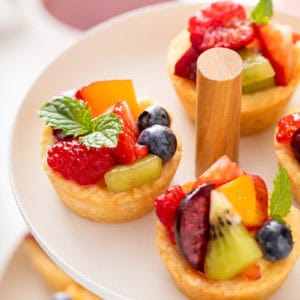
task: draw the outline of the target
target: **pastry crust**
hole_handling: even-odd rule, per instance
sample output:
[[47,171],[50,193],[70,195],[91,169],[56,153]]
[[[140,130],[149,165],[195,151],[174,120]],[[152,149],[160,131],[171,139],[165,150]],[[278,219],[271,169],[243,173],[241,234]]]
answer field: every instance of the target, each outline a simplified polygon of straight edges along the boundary
[[[287,172],[291,183],[293,196],[294,200],[300,203],[300,164],[296,159],[291,149],[290,143],[284,144],[277,142],[276,138],[276,134],[277,130],[276,129],[274,137],[274,141],[275,153],[279,162],[282,166]],[[300,112],[300,107],[297,107],[292,109],[291,113],[294,112]]]
[[144,185],[138,188],[134,188],[130,191],[116,193],[109,191],[103,182],[95,185],[83,186],[71,180],[67,180],[60,174],[52,170],[47,163],[47,154],[48,150],[55,142],[51,127],[44,126],[40,143],[43,166],[59,197],[65,204],[68,207],[80,216],[99,222],[110,222],[108,223],[124,222],[136,219],[144,215],[152,210],[154,206],[154,199],[165,191],[170,184],[178,167],[181,158],[182,148],[181,143],[177,136],[177,149],[175,155],[167,162],[163,166],[161,176],[152,182]]
[[46,284],[48,288],[51,292],[60,292],[64,291],[75,297],[73,299],[92,300],[102,300],[98,297],[85,289],[77,283],[62,271],[46,254],[40,247],[34,239],[33,237],[26,237],[23,242],[22,247],[23,245],[27,255],[33,266],[42,277]]
[[289,223],[293,234],[294,246],[292,251],[287,258],[276,262],[271,262],[261,259],[259,262],[261,270],[261,278],[256,280],[249,280],[241,276],[232,280],[222,281],[207,280],[204,276],[195,270],[186,260],[182,258],[174,245],[172,244],[165,228],[160,222],[157,223],[156,236],[157,246],[162,260],[179,290],[190,299],[195,300],[262,300],[267,299],[276,292],[276,291],[283,283],[293,268],[300,254],[300,212],[294,206],[287,218],[288,225]]
[[[241,115],[241,135],[250,135],[261,131],[271,126],[280,118],[294,93],[300,78],[300,48],[298,44],[296,44],[295,49],[297,60],[296,70],[293,77],[287,86],[277,86],[251,94],[246,94],[242,96]],[[177,61],[186,50],[190,47],[189,36],[188,31],[183,31],[174,38],[170,43],[167,55],[168,70],[170,78],[180,100],[191,121],[195,121],[196,103],[196,86],[194,82],[190,80],[174,75],[174,68]]]

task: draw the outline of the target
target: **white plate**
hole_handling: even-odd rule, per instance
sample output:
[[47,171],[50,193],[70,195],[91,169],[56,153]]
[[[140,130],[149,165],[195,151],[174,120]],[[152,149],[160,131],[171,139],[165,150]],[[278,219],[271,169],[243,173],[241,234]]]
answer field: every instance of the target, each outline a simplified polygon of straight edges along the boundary
[[[175,128],[182,137],[184,148],[182,162],[173,183],[182,183],[194,177],[194,129],[192,124],[187,118],[180,105],[167,76],[165,57],[169,41],[186,26],[187,18],[199,5],[170,3],[136,11],[114,19],[95,28],[74,46],[53,62],[34,84],[23,102],[16,120],[11,143],[11,179],[13,190],[21,211],[36,238],[49,255],[70,275],[92,291],[109,299],[183,299],[182,294],[175,287],[161,262],[155,246],[154,232],[156,219],[153,212],[137,221],[121,224],[97,224],[81,218],[71,212],[59,201],[50,183],[42,169],[39,150],[39,138],[42,125],[35,114],[41,105],[59,92],[80,86],[91,81],[110,78],[133,78],[138,96],[148,95],[167,106],[173,114]],[[248,172],[260,174],[271,188],[277,165],[272,145],[273,128],[264,133],[241,139],[240,163]],[[285,284],[281,291],[286,299],[300,299],[300,293],[296,280],[288,282],[294,289]],[[279,19],[296,27],[300,25],[298,18],[280,14]],[[273,299],[282,299],[278,294]]]
[[51,293],[47,289],[41,277],[37,273],[32,266],[26,254],[23,243],[20,243],[15,250],[11,257],[3,274],[2,275],[0,283],[0,299],[15,300],[50,300]]

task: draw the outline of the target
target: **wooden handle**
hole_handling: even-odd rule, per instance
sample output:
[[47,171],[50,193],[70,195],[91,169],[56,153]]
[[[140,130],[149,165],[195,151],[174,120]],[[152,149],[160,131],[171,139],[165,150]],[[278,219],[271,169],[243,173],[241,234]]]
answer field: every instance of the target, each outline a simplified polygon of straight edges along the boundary
[[197,92],[196,133],[196,178],[200,175],[213,163],[221,156],[225,154],[232,160],[238,162],[239,143],[241,102],[242,88],[241,75],[243,64],[239,55],[234,51],[224,48],[213,48],[202,53],[199,57],[197,63],[197,82],[196,86]]

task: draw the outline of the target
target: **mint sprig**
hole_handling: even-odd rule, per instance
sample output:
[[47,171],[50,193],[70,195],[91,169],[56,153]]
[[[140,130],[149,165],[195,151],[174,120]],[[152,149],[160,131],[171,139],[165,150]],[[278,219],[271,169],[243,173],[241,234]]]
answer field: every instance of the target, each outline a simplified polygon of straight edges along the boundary
[[269,22],[273,15],[273,7],[272,0],[259,0],[258,4],[256,5],[251,14],[251,20],[253,23],[260,24],[264,24]]
[[285,223],[284,219],[290,211],[292,202],[291,184],[286,171],[280,164],[279,166],[279,170],[276,177],[274,181],[274,189],[270,201],[270,214],[271,218],[280,222]]
[[39,117],[45,121],[47,125],[49,125],[54,129],[60,129],[65,135],[72,135],[75,137],[80,136],[78,140],[88,147],[86,148],[103,146],[110,147],[115,147],[118,142],[118,134],[122,132],[122,123],[119,117],[112,113],[103,115],[91,120],[91,110],[86,107],[86,103],[77,99],[69,97],[62,97],[60,98],[56,98],[42,106],[38,113]]
[[114,114],[106,114],[96,119],[92,120],[91,124],[94,131],[86,135],[79,138],[79,141],[86,145],[88,147],[99,147],[103,146],[110,147],[115,147],[118,142],[118,135],[122,130],[122,124],[118,116]]

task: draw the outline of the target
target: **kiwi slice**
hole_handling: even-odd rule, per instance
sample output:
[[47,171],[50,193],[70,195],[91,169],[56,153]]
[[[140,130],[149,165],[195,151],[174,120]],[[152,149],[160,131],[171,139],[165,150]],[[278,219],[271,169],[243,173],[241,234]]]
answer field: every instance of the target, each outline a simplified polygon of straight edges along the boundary
[[210,236],[204,264],[204,272],[208,279],[219,280],[229,280],[234,278],[243,272],[246,268],[254,263],[260,258],[262,257],[262,253],[257,243],[247,230],[241,223],[241,218],[234,210],[232,206],[223,193],[213,190],[211,193],[211,201],[209,221],[210,223]]
[[242,90],[243,94],[251,93],[271,87],[275,85],[274,80],[275,73],[273,68],[271,64],[268,59],[263,56],[257,49],[251,48],[243,48],[238,51],[243,61],[242,82]]
[[106,184],[109,190],[113,192],[123,192],[131,190],[132,188],[139,187],[144,184],[151,182],[161,176],[162,168],[162,162],[161,158],[155,155],[150,154],[146,156],[129,165],[122,165],[116,166],[106,173],[104,177]]

